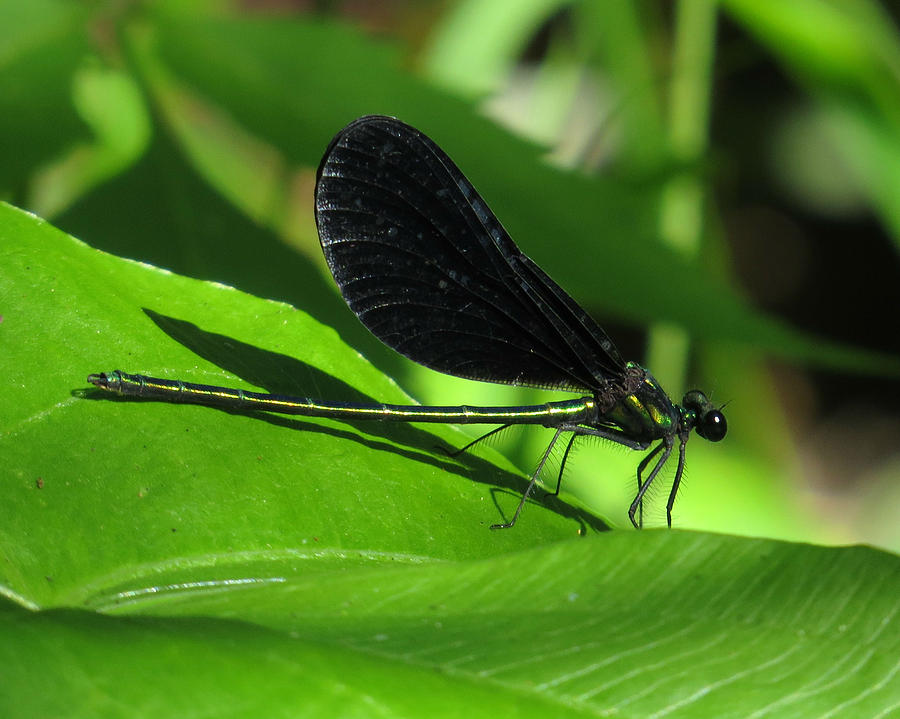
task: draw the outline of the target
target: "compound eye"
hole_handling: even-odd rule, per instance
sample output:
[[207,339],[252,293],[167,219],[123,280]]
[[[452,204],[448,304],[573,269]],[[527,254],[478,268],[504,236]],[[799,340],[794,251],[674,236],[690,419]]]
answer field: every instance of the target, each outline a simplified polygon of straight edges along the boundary
[[717,410],[710,410],[704,414],[696,427],[697,433],[702,437],[710,441],[717,442],[721,440],[725,437],[727,430],[727,423],[725,418],[721,411]]

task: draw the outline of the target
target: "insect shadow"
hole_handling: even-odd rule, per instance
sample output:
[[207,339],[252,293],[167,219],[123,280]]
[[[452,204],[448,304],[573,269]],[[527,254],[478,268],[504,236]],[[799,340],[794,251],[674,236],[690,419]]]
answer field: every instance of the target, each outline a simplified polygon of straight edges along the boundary
[[[190,322],[162,314],[148,308],[141,308],[147,317],[170,338],[214,365],[271,394],[319,397],[354,403],[377,404],[381,400],[369,396],[336,377],[293,357],[263,349],[222,334],[207,331]],[[284,416],[262,411],[212,407],[225,413],[249,416],[279,427],[323,434],[360,444],[370,449],[394,452],[406,458],[457,474],[475,482],[491,486],[491,497],[501,517],[505,512],[498,498],[506,494],[519,498],[527,478],[504,470],[470,452],[457,454],[454,447],[435,447],[435,435],[407,423],[360,421],[343,421],[356,432],[318,424],[302,418]],[[586,535],[588,528],[594,531],[607,531],[608,526],[590,513],[567,504],[549,492],[539,501],[554,512],[578,522],[581,536]],[[136,400],[93,389],[78,394],[86,398],[128,402]],[[469,441],[460,435],[460,447]]]

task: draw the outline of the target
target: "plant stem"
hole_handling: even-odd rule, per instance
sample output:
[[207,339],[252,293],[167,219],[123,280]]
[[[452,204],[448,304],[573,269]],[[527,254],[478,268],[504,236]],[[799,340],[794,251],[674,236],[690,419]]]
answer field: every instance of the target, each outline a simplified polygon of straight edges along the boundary
[[[694,258],[699,250],[703,227],[704,203],[704,187],[695,170],[707,148],[711,81],[716,29],[716,3],[711,0],[681,0],[677,7],[673,68],[668,113],[668,140],[670,156],[677,164],[686,167],[672,178],[663,192],[660,213],[660,232],[663,242],[688,258]],[[650,328],[648,339],[647,365],[653,367],[664,386],[679,387],[684,386],[689,348],[688,336],[682,328],[668,323],[657,323]]]

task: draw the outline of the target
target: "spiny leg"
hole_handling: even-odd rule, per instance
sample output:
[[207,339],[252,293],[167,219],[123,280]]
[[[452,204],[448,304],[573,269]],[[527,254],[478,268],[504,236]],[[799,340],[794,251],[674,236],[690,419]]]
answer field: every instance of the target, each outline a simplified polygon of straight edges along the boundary
[[[612,441],[636,451],[643,451],[649,448],[650,442],[635,440],[628,437],[620,430],[609,428],[593,428],[580,425],[562,426],[561,430],[572,430],[574,434],[567,448],[566,455],[576,436],[593,436]],[[635,528],[640,528],[642,524],[642,493],[641,475],[650,461],[662,448],[664,443],[660,443],[641,463],[638,468],[638,495],[629,512],[629,516]],[[641,510],[641,525],[635,522],[635,505],[639,505]],[[656,467],[647,484],[651,482],[660,467]],[[557,491],[559,491],[559,481]]]
[[558,496],[560,491],[562,478],[565,466],[571,449],[575,441],[579,434],[573,432],[573,433],[568,442],[563,456],[560,465],[556,490],[552,494],[552,496]]
[[[639,463],[637,470],[637,491],[640,493],[642,485],[642,475],[651,460],[659,453],[663,446],[662,442],[656,447]],[[639,506],[639,515],[638,528],[642,528],[643,518],[643,503],[641,499]]]
[[688,434],[682,434],[680,442],[678,462],[672,487],[667,503],[667,523],[670,529],[672,525],[672,518],[671,514],[674,503],[681,480],[685,463],[685,456]]
[[442,446],[438,446],[437,448],[446,453],[449,457],[453,458],[457,457],[484,440],[512,426],[509,424],[505,424],[491,430],[475,439],[459,449],[455,450],[449,450]]
[[536,469],[532,475],[520,502],[510,522],[491,525],[491,529],[506,529],[514,526],[524,506],[531,491],[540,475],[553,447],[560,436],[565,431],[571,431],[572,427],[562,427],[556,429],[554,436],[543,455]]
[[667,436],[656,449],[653,454],[657,453],[661,447],[664,448],[663,452],[647,479],[641,486],[631,505],[628,513],[634,527],[637,529],[641,528],[635,520],[635,515],[639,506],[642,502],[644,494],[655,479],[659,472],[666,462],[673,448],[673,439]]

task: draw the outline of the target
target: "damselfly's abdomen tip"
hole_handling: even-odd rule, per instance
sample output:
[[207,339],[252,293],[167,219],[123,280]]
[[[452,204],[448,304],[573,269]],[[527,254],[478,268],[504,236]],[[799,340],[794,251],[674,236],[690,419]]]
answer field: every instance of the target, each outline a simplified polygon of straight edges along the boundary
[[114,389],[113,385],[116,380],[118,371],[112,371],[114,372],[94,373],[87,376],[87,381],[91,384],[102,389],[109,390]]

